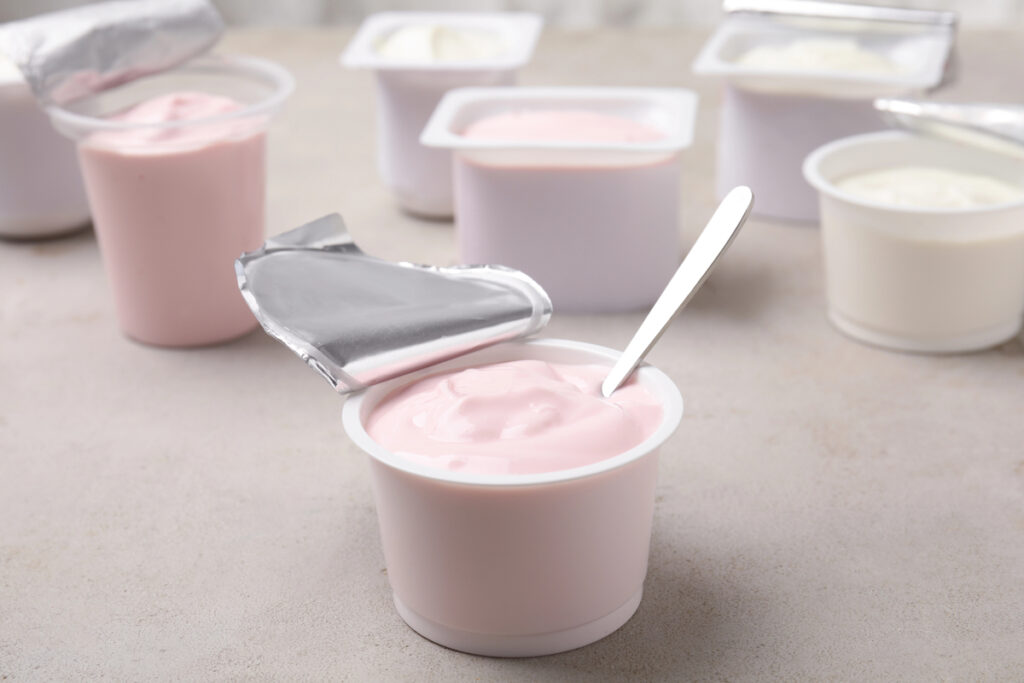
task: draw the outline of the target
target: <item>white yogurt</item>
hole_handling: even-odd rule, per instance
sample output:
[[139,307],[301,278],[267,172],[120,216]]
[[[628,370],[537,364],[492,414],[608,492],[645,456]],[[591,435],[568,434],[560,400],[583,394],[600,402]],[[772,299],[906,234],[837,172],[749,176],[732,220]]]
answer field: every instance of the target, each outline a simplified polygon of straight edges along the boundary
[[858,73],[892,73],[900,70],[894,62],[878,52],[864,48],[855,40],[843,38],[807,38],[780,44],[766,44],[755,47],[741,54],[736,61],[738,65],[775,70],[822,71],[838,71]]
[[863,199],[893,206],[931,208],[966,208],[1008,203],[1024,199],[1024,188],[984,175],[960,172],[945,168],[924,166],[904,166],[857,174],[838,181],[836,185],[839,189]]
[[380,39],[375,48],[377,54],[383,58],[406,62],[438,63],[445,62],[467,62],[492,59],[502,55],[509,49],[502,35],[495,32],[476,28],[425,24],[414,24],[401,27]]

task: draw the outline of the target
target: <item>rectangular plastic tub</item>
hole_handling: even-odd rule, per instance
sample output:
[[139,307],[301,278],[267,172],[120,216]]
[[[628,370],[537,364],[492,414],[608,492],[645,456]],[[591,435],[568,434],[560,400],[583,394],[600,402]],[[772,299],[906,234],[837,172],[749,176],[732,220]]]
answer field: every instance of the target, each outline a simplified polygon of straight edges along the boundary
[[[411,213],[443,219],[452,215],[451,154],[446,151],[423,148],[419,141],[420,133],[443,94],[450,89],[465,86],[514,85],[517,70],[528,62],[541,29],[542,20],[538,15],[526,13],[384,12],[368,16],[341,57],[341,63],[349,68],[374,70],[376,77],[378,114],[378,171],[403,208]],[[490,32],[507,47],[502,54],[486,59],[434,62],[390,59],[378,54],[377,46],[392,33],[406,26],[439,26]]]
[[[887,128],[872,107],[873,98],[918,93],[939,85],[954,41],[951,27],[862,21],[754,16],[738,14],[724,21],[704,46],[692,66],[697,75],[722,77],[727,83],[721,109],[717,156],[717,191],[720,197],[736,185],[750,185],[758,198],[754,214],[790,220],[812,221],[818,218],[817,195],[802,178],[801,167],[805,156],[824,143],[846,136]],[[897,67],[894,72],[872,73],[852,69],[810,69],[744,65],[736,61],[749,50],[763,46],[784,46],[800,40],[834,40],[854,40],[858,47],[885,58]]]
[[[691,144],[697,98],[691,91],[670,89],[592,88],[459,89],[445,96],[420,138],[426,146],[455,151],[455,194],[457,237],[462,263],[496,263],[520,269],[536,279],[551,296],[555,309],[564,312],[601,312],[631,310],[652,304],[678,266],[682,254],[679,234],[680,152]],[[466,138],[462,133],[471,122],[504,112],[526,110],[582,110],[636,120],[660,131],[664,136],[652,142],[505,141]]]

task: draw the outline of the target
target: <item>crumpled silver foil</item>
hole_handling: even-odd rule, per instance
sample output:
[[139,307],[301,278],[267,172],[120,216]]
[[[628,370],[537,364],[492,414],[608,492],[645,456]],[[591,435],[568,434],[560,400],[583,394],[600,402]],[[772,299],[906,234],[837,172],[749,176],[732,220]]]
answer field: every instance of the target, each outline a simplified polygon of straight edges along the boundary
[[37,98],[41,103],[62,105],[150,74],[167,70],[207,51],[219,40],[224,28],[222,19],[208,0],[117,0],[50,13],[24,20],[0,25],[0,52],[17,65]]
[[385,261],[362,253],[348,233],[340,215],[332,214],[268,240],[260,250],[243,254],[234,264],[241,293],[266,332],[286,345],[320,374],[340,393],[349,393],[497,342],[531,335],[546,326],[552,311],[551,301],[542,288],[524,273],[500,266],[437,267]]

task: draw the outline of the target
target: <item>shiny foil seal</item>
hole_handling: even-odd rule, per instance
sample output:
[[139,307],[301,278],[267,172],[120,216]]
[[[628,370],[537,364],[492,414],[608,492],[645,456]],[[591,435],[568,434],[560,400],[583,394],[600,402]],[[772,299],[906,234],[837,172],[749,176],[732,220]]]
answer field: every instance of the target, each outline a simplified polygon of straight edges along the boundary
[[332,214],[268,240],[260,250],[243,254],[235,263],[239,287],[247,303],[267,333],[285,344],[341,393],[348,393],[498,342],[531,335],[546,326],[553,309],[549,297],[535,281],[518,271],[500,266],[471,266],[439,267],[385,261],[362,253],[348,233],[340,215]]
[[62,105],[150,74],[165,71],[208,51],[219,39],[224,29],[223,20],[208,0],[118,0],[54,12],[0,26],[0,52],[17,65],[37,98],[41,103]]
[[914,132],[974,146],[1018,158],[1024,158],[1024,107],[1018,105],[986,103],[955,103],[889,98],[879,98],[874,101],[874,107],[892,125],[904,128]]

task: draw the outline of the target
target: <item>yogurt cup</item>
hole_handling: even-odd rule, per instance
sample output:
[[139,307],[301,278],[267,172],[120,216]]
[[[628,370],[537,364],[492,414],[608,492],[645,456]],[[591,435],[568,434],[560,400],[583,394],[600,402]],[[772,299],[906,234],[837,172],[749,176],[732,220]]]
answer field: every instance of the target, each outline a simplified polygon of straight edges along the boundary
[[89,219],[89,208],[75,155],[75,146],[55,131],[27,85],[14,66],[0,56],[0,237],[25,239],[52,236],[75,231],[86,226]]
[[[410,213],[435,218],[447,218],[453,216],[451,154],[444,150],[426,148],[420,144],[420,133],[440,99],[450,89],[465,86],[513,85],[517,70],[528,62],[541,29],[542,20],[539,15],[524,13],[388,12],[369,15],[341,57],[341,63],[348,68],[371,69],[376,75],[378,167],[384,181],[394,193],[401,207]],[[385,57],[377,51],[381,41],[402,28],[412,26],[440,26],[458,30],[489,32],[507,48],[501,54],[462,60],[431,61]]]
[[[720,197],[737,185],[750,185],[758,198],[755,215],[797,221],[815,221],[818,217],[817,195],[800,174],[805,156],[824,143],[843,137],[887,128],[872,104],[873,98],[919,93],[941,83],[954,38],[949,26],[775,18],[735,15],[723,22],[702,49],[693,65],[694,74],[720,77],[725,80],[717,148],[716,188]],[[814,69],[741,63],[742,55],[763,46],[782,46],[807,41],[854,41],[865,53],[888,60],[894,66],[891,72],[874,72],[851,67]]]
[[[239,293],[232,265],[238,254],[256,249],[264,241],[265,143],[269,120],[291,91],[294,79],[282,68],[265,60],[237,57],[202,57],[168,72],[145,77],[62,107],[47,108],[55,128],[76,141],[100,248],[113,291],[119,323],[127,336],[145,343],[164,346],[198,346],[226,341],[250,331],[258,325]],[[110,120],[110,116],[155,97],[185,90],[226,97],[243,104],[240,109],[201,118],[153,123]]]
[[684,408],[676,385],[661,371],[646,365],[637,370],[637,380],[663,404],[663,419],[653,434],[636,447],[606,460],[573,469],[535,474],[497,475],[469,474],[423,466],[385,449],[368,436],[365,422],[376,406],[393,391],[428,374],[514,359],[536,359],[558,363],[613,363],[619,352],[590,344],[560,340],[535,340],[493,346],[373,387],[349,398],[343,409],[343,425],[353,442],[368,453],[387,571],[398,613],[414,630],[434,642],[464,652],[495,656],[538,656],[573,649],[603,638],[628,621],[640,604],[647,567],[654,503],[658,450],[676,429]]
[[820,194],[824,261],[829,318],[839,330],[860,341],[897,350],[920,352],[962,352],[992,347],[1019,334],[1024,312],[1024,201],[964,208],[917,208],[892,206],[858,197],[836,187],[836,183],[850,176],[892,167],[930,166],[989,176],[1024,188],[1024,160],[947,141],[893,131],[849,137],[816,149],[803,164],[806,179]]
[[[522,270],[542,284],[559,312],[607,312],[640,309],[654,302],[678,266],[681,254],[678,220],[682,150],[691,144],[697,98],[690,90],[673,89],[605,88],[464,88],[446,94],[420,138],[429,147],[454,150],[456,225],[460,259],[464,263],[498,263]],[[499,113],[560,110],[592,112],[642,123],[663,135],[654,142],[586,142],[557,140],[515,141],[469,138],[462,134],[471,123]]]

